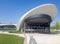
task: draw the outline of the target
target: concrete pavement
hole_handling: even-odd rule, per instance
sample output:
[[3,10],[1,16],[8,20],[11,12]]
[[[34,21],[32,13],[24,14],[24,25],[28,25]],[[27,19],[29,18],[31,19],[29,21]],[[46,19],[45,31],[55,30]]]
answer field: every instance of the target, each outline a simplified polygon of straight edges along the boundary
[[12,33],[4,32],[0,32],[0,34],[5,34],[16,35],[22,37],[26,38],[25,39],[24,44],[30,44],[31,41],[30,41],[32,37],[32,41],[34,44],[33,39],[34,39],[36,43],[37,44],[60,44],[60,34],[45,34],[33,33],[28,33],[20,34]]

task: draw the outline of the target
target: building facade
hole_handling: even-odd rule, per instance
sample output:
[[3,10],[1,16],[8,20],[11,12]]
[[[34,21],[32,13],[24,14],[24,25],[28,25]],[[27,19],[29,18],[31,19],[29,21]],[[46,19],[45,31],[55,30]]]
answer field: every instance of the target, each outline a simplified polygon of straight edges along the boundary
[[22,17],[19,22],[17,26],[17,30],[21,30],[22,32],[35,33],[49,33],[50,31],[50,24],[54,19],[55,18],[57,13],[57,9],[55,5],[51,4],[44,4],[40,6],[38,6],[32,9],[22,16]]

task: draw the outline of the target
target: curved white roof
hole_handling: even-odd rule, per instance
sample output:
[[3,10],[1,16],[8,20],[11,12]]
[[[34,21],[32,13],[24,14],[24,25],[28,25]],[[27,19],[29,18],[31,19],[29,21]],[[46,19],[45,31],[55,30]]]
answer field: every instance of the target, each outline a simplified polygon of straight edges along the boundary
[[16,27],[16,24],[0,24],[0,26],[11,25],[15,25]]
[[21,23],[22,25],[24,21],[27,17],[34,15],[41,14],[46,14],[50,16],[51,16],[52,20],[56,17],[57,11],[57,9],[55,5],[51,4],[44,4],[40,6],[38,6],[32,9],[25,14],[24,14],[20,20],[18,27],[20,27]]

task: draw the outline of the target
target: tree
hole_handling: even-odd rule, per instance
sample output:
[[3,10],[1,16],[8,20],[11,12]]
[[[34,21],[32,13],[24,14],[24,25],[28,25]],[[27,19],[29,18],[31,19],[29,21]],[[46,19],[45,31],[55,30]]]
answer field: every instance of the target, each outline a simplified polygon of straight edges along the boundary
[[56,22],[55,27],[55,28],[57,31],[60,27],[60,23],[58,22]]
[[53,29],[55,29],[55,26],[51,26],[50,28]]

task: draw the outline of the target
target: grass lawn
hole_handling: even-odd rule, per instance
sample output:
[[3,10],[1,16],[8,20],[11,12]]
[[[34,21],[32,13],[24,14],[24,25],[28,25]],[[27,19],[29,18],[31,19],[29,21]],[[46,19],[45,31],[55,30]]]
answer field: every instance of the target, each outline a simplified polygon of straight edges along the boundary
[[24,42],[24,38],[22,37],[20,37],[13,35],[1,34],[0,35],[0,44],[23,44]]

